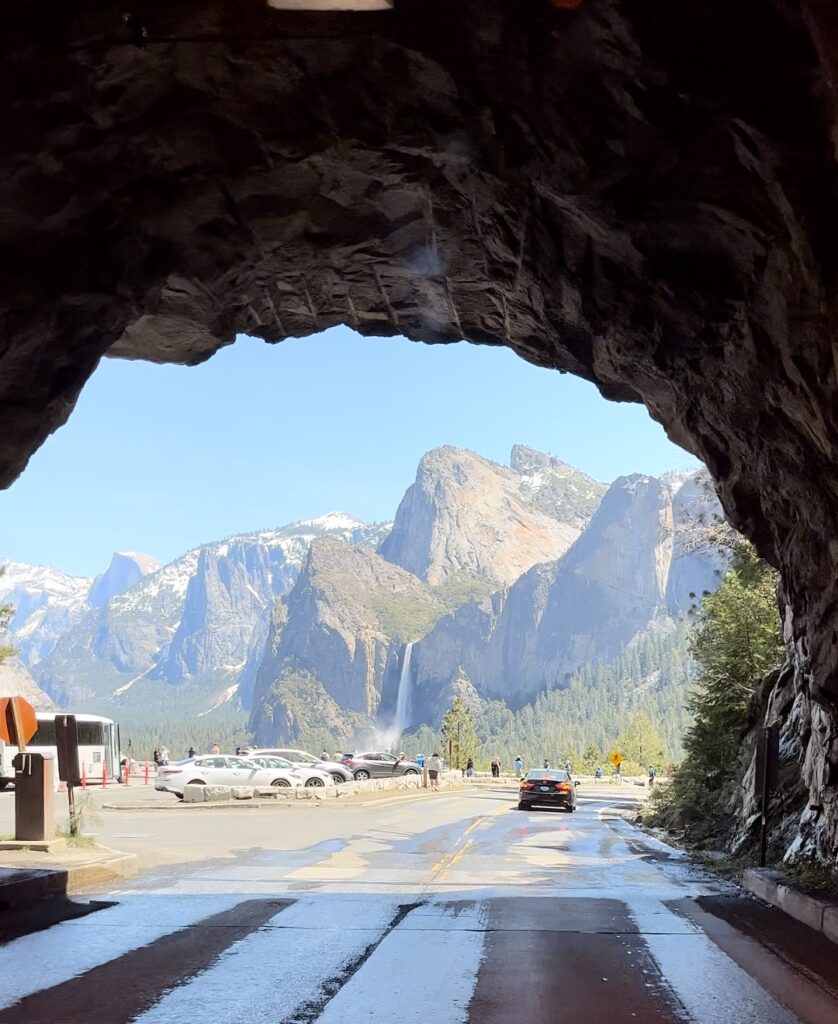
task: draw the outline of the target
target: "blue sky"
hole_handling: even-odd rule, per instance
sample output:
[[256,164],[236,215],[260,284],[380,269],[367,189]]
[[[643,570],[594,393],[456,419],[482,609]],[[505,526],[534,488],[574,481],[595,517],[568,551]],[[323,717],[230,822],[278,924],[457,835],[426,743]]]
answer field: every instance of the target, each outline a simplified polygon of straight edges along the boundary
[[427,346],[400,339],[363,339],[342,327],[315,337],[272,346],[244,337],[198,368],[105,360],[83,392],[71,420],[36,453],[22,477],[0,497],[0,555],[16,560],[55,565],[74,574],[92,575],[105,568],[113,550],[141,550],[166,562],[197,544],[233,533],[278,525],[340,509],[372,521],[391,518],[423,452],[448,442],[506,464],[514,442],[549,451],[604,482],[628,472],[658,473],[698,465],[690,455],[671,444],[641,406],[605,402],[593,386],[571,376],[533,367],[507,350],[466,345]]

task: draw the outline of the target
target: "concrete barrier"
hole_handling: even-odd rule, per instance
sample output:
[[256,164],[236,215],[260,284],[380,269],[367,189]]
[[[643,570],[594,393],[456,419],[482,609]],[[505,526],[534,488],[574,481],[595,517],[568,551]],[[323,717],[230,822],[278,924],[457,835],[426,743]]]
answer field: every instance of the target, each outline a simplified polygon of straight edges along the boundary
[[810,895],[782,882],[784,876],[779,872],[767,869],[751,868],[743,871],[742,882],[744,887],[755,895],[838,944],[838,905],[835,901]]
[[[233,800],[266,799],[304,801],[321,801],[336,800],[352,796],[385,792],[403,792],[418,791],[423,788],[422,776],[407,775],[393,778],[353,781],[331,786],[313,787],[239,787],[196,785],[187,785],[184,789],[183,803],[227,802]],[[460,787],[466,782],[459,771],[442,772],[440,779],[440,788]]]

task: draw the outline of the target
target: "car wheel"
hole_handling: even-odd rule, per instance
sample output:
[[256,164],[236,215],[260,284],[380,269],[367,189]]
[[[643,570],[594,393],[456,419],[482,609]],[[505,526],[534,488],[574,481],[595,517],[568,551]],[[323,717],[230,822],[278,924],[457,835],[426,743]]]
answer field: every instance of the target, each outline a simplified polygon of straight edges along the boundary
[[177,799],[182,800],[184,799],[184,794],[182,793],[176,793],[173,795],[175,795]]
[[282,788],[290,788],[290,784],[287,780],[280,778],[275,778],[271,783],[271,787]]
[[405,770],[404,775],[409,776],[416,776],[419,774],[417,770],[413,769],[409,769]]
[[311,777],[306,781],[305,786],[308,787],[322,787],[325,785],[323,780],[317,777]]
[[519,802],[518,806],[518,810],[526,810],[528,809],[527,805],[523,802]]
[[338,773],[331,773],[332,778],[335,784],[341,784],[347,781],[344,776]]
[[356,781],[362,781],[370,779],[370,773],[366,770],[361,769],[354,772],[354,777]]

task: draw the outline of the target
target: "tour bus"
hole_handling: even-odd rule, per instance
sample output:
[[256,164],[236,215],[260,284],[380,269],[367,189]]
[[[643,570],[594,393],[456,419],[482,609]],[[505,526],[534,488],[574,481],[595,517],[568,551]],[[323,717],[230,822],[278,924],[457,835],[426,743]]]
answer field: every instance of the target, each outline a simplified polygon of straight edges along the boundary
[[[105,770],[108,780],[120,781],[118,726],[110,719],[92,714],[76,714],[79,748],[80,767],[84,772],[86,780],[101,783]],[[58,771],[55,729],[55,717],[62,712],[36,712],[38,729],[26,747],[28,753],[51,753],[54,757],[54,768],[56,785],[58,781]],[[18,752],[17,747],[5,744],[0,739],[0,790],[14,781],[13,759]]]

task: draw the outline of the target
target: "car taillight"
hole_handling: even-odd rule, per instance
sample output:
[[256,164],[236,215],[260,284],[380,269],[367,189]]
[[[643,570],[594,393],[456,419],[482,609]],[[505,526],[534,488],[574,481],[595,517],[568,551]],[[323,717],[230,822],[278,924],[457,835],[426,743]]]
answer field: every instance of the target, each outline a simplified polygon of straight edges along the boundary
[[557,783],[555,788],[559,791],[564,792],[570,792],[570,786],[566,783]]
[[521,783],[521,788],[524,789],[530,789],[534,788],[534,783],[526,781]]

